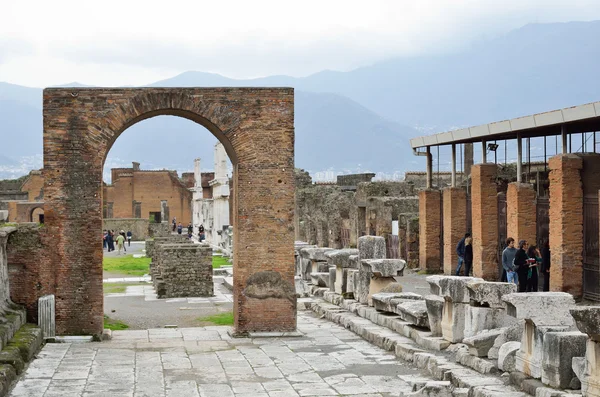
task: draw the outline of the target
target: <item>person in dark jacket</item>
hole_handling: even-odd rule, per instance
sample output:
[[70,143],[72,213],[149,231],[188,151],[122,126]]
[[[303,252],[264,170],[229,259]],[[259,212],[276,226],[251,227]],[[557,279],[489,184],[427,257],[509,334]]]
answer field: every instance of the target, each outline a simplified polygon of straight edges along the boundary
[[528,268],[527,279],[528,277],[527,283],[526,292],[537,292],[538,290],[539,277],[538,276],[538,269],[542,259],[539,251],[535,245],[530,245],[527,253],[529,258],[536,261],[530,261]]
[[471,236],[470,233],[466,233],[464,237],[458,243],[456,248],[456,252],[458,256],[458,263],[456,271],[456,276],[460,276],[460,271],[462,266],[464,262],[465,248],[465,239]]
[[464,263],[465,265],[465,271],[464,275],[468,277],[470,275],[472,267],[473,259],[473,252],[472,239],[470,236],[465,239]]
[[543,291],[549,291],[550,273],[551,260],[551,256],[549,242],[547,239],[543,245],[541,255],[542,253],[542,263],[540,271],[544,279],[543,286]]
[[515,254],[514,261],[515,268],[518,275],[518,292],[526,292],[527,284],[527,276],[529,268],[528,260],[529,258],[526,251],[528,247],[528,244],[526,240],[519,240],[519,248]]

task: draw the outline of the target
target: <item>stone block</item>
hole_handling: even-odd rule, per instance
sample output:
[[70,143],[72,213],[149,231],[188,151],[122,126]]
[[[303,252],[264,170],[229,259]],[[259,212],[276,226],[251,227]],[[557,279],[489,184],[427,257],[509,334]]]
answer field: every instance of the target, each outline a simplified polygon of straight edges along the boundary
[[386,259],[386,246],[384,237],[376,236],[362,236],[358,238],[358,243],[357,245],[359,253],[358,254],[358,260],[359,262],[365,259]]
[[[396,282],[392,282],[383,288],[380,292],[385,293],[402,293],[403,289],[402,285],[400,283]],[[421,295],[415,294],[413,294],[419,296]]]
[[329,278],[330,276],[329,272],[313,272],[315,273],[311,273],[312,284],[318,287],[329,288]]
[[452,343],[458,343],[462,341],[464,337],[465,321],[466,310],[468,305],[461,303],[453,303],[451,300],[445,299],[444,303],[441,326],[442,330],[442,337]]
[[517,293],[505,295],[502,299],[507,305],[507,314],[518,319],[535,319],[538,325],[572,325],[574,322],[569,310],[575,306],[575,302],[572,295],[564,292],[533,292],[529,293]]
[[520,342],[522,338],[523,329],[524,325],[524,320],[517,320],[515,323],[507,327],[503,327],[501,335],[495,340],[493,347],[489,350],[488,354],[488,358],[493,359],[498,359],[498,353],[500,348],[504,343],[511,342]]
[[[178,297],[196,297],[213,296],[214,292],[212,261],[212,249],[207,246],[188,243],[178,244],[159,244],[155,245],[153,272],[156,276],[153,280],[159,297],[171,298]],[[164,295],[158,294],[159,289],[164,290]],[[160,283],[164,284],[159,287]]]
[[420,295],[412,293],[392,293],[380,292],[372,295],[372,299],[374,308],[379,311],[390,312],[394,313],[398,304],[406,301],[410,301],[422,299]]
[[515,363],[515,357],[516,353],[520,348],[520,342],[513,341],[515,342],[507,342],[502,345],[499,349],[498,354],[498,368],[502,371],[508,372],[512,372],[516,370]]
[[308,247],[310,248],[303,248],[299,251],[306,254],[308,258],[312,261],[322,261],[326,262],[327,261],[327,257],[325,255],[326,253],[335,250],[332,248],[320,247],[312,248]]
[[500,336],[503,330],[501,329],[492,329],[490,330],[486,330],[469,337],[465,337],[462,342],[469,347],[469,354],[473,356],[482,357],[486,357],[488,354],[488,352],[493,345],[497,337]]
[[426,302],[423,300],[415,300],[415,301],[399,303],[396,307],[396,312],[403,320],[408,322],[418,327],[425,328],[429,328],[429,321],[428,319]]
[[488,282],[481,281],[479,282],[471,282],[466,285],[469,295],[470,300],[472,305],[485,307],[505,309],[506,303],[502,300],[502,296],[517,292],[517,287],[514,283]]
[[328,285],[330,289],[331,292],[335,292],[336,272],[336,267],[334,266],[330,266],[329,269],[329,281]]
[[6,346],[0,353],[0,365],[11,365],[15,370],[18,376],[24,370],[25,363],[17,346]]
[[573,318],[578,329],[583,333],[587,334],[591,338],[600,341],[600,306],[591,306],[589,307],[578,307],[570,309],[570,313]]
[[577,375],[573,372],[572,365],[572,359],[575,357],[580,357],[585,354],[587,339],[587,335],[577,331],[571,332],[550,332],[546,333],[543,341],[542,366],[542,374],[541,379],[543,383],[555,388],[559,388],[563,389],[568,388],[572,380]]
[[500,328],[515,323],[516,319],[507,315],[505,310],[496,308],[474,306],[468,305],[465,311],[465,324],[464,337],[470,337],[486,330],[490,330]]
[[433,337],[438,337],[442,336],[442,319],[444,303],[444,298],[434,295],[426,295],[425,299],[427,310],[429,324],[429,328]]
[[[581,383],[582,392],[584,396],[600,397],[600,306],[594,306],[592,307],[585,307],[573,308],[570,312],[575,321],[577,328],[588,336],[584,360],[577,360],[573,359],[573,365],[579,363],[579,370],[575,371]],[[583,369],[580,363],[583,361]]]
[[347,272],[346,293],[356,295],[355,293],[359,277],[358,276],[359,271],[356,269],[348,269]]
[[469,291],[467,288],[467,284],[474,282],[483,282],[484,280],[480,278],[471,277],[449,276],[441,276],[429,278],[427,280],[430,284],[430,289],[432,283],[437,285],[439,289],[438,295],[450,300],[455,303],[470,303],[470,296]]
[[328,259],[329,266],[334,266],[336,272],[334,289],[336,293],[341,294],[346,293],[347,279],[347,269],[353,267],[349,256],[358,255],[358,249],[341,249],[327,252],[325,255]]
[[372,295],[378,292],[383,288],[395,281],[394,277],[402,276],[406,262],[400,259],[365,259],[361,261],[361,267],[359,273],[359,281],[358,298],[359,302],[372,305]]
[[565,332],[570,331],[570,327],[558,325],[556,326],[539,326],[535,324],[533,320],[527,319],[523,330],[520,349],[516,354],[516,369],[521,372],[536,379],[540,379],[542,374],[542,359],[544,350],[543,345],[545,335],[550,332]]

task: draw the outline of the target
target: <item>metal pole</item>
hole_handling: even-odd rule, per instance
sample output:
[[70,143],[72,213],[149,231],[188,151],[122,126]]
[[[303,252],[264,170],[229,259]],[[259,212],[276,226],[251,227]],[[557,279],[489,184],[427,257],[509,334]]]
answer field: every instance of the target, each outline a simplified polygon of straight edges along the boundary
[[522,141],[521,134],[517,132],[517,182],[521,182],[522,180]]
[[568,148],[569,153],[572,153],[572,134],[568,134],[569,140]]
[[546,136],[544,136],[544,171],[546,174],[547,170],[547,163],[546,140]]
[[460,153],[460,166],[461,178],[461,182],[465,181],[464,180],[463,164],[464,160],[463,155],[463,144],[461,144],[459,145]]
[[528,150],[527,157],[528,168],[527,171],[527,181],[525,182],[529,183],[530,178],[531,166],[530,146],[530,137],[528,137],[527,140],[527,152]]
[[586,151],[586,147],[585,132],[582,132],[582,153],[585,153]]
[[562,150],[562,154],[567,154],[567,136],[566,127],[567,126],[563,125],[561,127],[561,136]]
[[452,166],[451,173],[452,171],[451,178],[451,185],[452,187],[456,187],[456,144],[452,143]]
[[507,141],[505,138],[504,143],[505,141],[504,146],[504,164],[506,167],[507,161]]
[[497,141],[494,141],[494,143],[496,146],[496,150],[494,150],[494,161],[497,166],[497,147],[498,149]]
[[437,188],[440,189],[440,169],[439,171],[440,163],[440,154],[439,147],[441,146],[437,146]]
[[593,152],[596,153],[596,131],[594,131],[593,134],[593,146],[594,144]]
[[482,163],[486,163],[487,161],[486,143],[486,142],[484,139],[482,142]]
[[431,187],[432,189],[432,160],[431,151],[429,146],[427,146],[426,149],[426,188],[430,189]]

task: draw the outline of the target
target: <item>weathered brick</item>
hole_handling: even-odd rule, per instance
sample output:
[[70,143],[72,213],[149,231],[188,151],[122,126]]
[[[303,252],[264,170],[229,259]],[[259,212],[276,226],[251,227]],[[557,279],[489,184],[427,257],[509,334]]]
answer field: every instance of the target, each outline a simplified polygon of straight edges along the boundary
[[419,255],[419,267],[423,269],[438,271],[441,266],[440,254],[441,210],[441,196],[439,190],[431,189],[424,189],[419,194],[419,240],[420,244]]
[[515,239],[517,245],[520,240],[524,239],[531,245],[535,244],[537,232],[536,229],[536,193],[533,188],[533,184],[514,182],[508,184],[506,199],[507,203],[507,236]]
[[458,256],[456,252],[456,247],[459,241],[463,238],[465,233],[467,208],[466,192],[463,188],[450,187],[443,189],[443,207],[444,257],[444,262],[443,267],[445,275],[454,275],[458,261]]
[[497,260],[498,238],[498,205],[496,180],[497,170],[497,165],[490,163],[472,165],[471,172],[472,188],[471,192],[472,206],[473,268],[473,275],[488,280],[496,280],[498,275]]

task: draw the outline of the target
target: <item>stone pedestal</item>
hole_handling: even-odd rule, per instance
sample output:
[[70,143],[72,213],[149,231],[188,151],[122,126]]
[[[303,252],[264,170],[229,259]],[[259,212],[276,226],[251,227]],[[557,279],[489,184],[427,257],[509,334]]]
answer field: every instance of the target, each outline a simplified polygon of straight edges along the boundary
[[473,276],[479,277],[492,281],[497,280],[498,275],[497,258],[498,232],[498,210],[496,176],[497,176],[497,165],[489,163],[475,165],[471,168],[472,188],[471,192],[472,210],[473,260]]
[[427,309],[430,330],[433,337],[442,337],[442,323],[443,309],[445,300],[437,295],[427,295],[425,298]]
[[466,220],[467,206],[466,191],[462,188],[448,187],[443,190],[443,224],[444,260],[443,267],[445,275],[454,275],[458,261],[458,256],[456,252],[456,247],[458,243],[464,236],[466,232]]
[[536,193],[533,188],[533,184],[514,182],[508,185],[506,197],[507,207],[507,236],[515,238],[516,246],[520,240],[524,239],[528,241],[530,245],[536,244]]
[[366,259],[386,259],[386,246],[384,237],[374,236],[363,236],[358,239],[358,255],[356,259],[357,269],[360,271],[355,279],[354,298],[362,303],[367,304],[368,300],[371,276],[372,274],[364,273],[371,270],[367,268],[363,268],[362,261]]
[[572,358],[585,355],[587,338],[587,335],[577,331],[570,332],[550,332],[546,333],[543,341],[542,366],[542,370],[541,379],[543,383],[554,388],[568,389],[572,381],[576,376],[572,368]]
[[485,330],[490,330],[505,327],[510,325],[517,320],[507,315],[505,308],[505,304],[502,300],[502,296],[508,294],[516,292],[516,285],[507,283],[495,282],[471,282],[466,285],[470,299],[470,304],[466,311],[464,336],[469,337],[473,336]]
[[549,159],[550,174],[550,247],[552,254],[552,263],[550,277],[550,290],[555,291],[561,291],[568,292],[578,297],[582,295],[583,207],[583,192],[580,173],[584,163],[580,157],[574,154],[559,154]]
[[[582,393],[584,397],[600,397],[600,306],[584,307],[572,309],[570,312],[575,321],[577,328],[588,337],[586,345],[585,358],[580,366],[580,370],[576,372],[582,386]],[[576,360],[573,360],[574,365]]]
[[328,260],[329,265],[335,267],[335,293],[342,294],[347,292],[347,269],[351,268],[352,264],[349,257],[353,255],[358,255],[359,251],[356,249],[339,249],[341,250],[330,251],[325,254]]
[[361,289],[358,299],[360,303],[366,303],[370,306],[373,306],[372,295],[379,292],[388,285],[395,282],[395,277],[402,276],[406,263],[403,259],[365,259],[361,261],[361,268],[359,273]]
[[419,267],[423,270],[439,270],[441,267],[440,255],[441,209],[441,198],[439,190],[430,189],[426,189],[419,192]]
[[295,244],[294,251],[295,255],[295,259],[296,275],[304,279],[303,275],[305,274],[307,268],[310,261],[307,256],[306,262],[299,251],[303,248],[314,248],[317,246],[309,245],[308,243],[296,241]]

